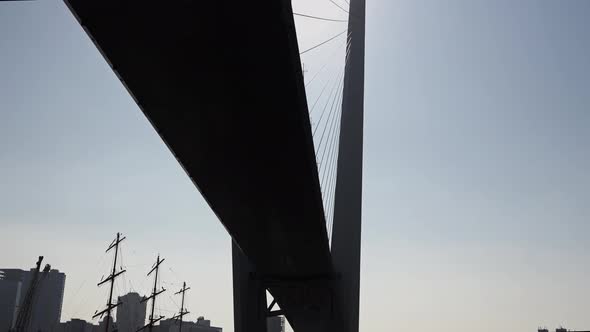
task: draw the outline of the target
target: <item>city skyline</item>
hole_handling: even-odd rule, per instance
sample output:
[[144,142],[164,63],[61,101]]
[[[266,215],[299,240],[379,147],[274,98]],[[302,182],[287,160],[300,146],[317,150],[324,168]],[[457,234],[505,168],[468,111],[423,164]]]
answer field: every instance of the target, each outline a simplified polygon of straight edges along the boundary
[[[101,332],[108,315],[101,315],[97,320],[97,326],[76,317],[60,317],[63,298],[63,289],[65,282],[65,273],[52,269],[47,271],[45,278],[50,280],[40,286],[34,302],[33,315],[36,319],[32,322],[33,330],[53,332]],[[129,332],[134,332],[138,330],[145,324],[148,311],[146,297],[131,291],[127,293],[117,295],[119,306],[113,310],[116,319],[111,317],[110,323],[116,331]],[[0,282],[21,280],[23,284],[17,289],[21,296],[26,296],[31,280],[30,276],[34,269],[27,270],[11,268],[0,268]],[[269,332],[284,332],[286,322],[283,316],[267,317],[267,327]],[[211,327],[209,320],[204,320],[204,316],[199,316],[195,322],[187,321],[189,331],[195,324],[202,327],[202,331],[197,328],[196,332],[205,332],[210,327],[212,332],[220,332],[221,328]],[[167,331],[174,332],[173,328],[178,325],[178,317],[168,317],[156,326],[159,332]],[[61,276],[61,289],[56,293],[52,290],[57,276]],[[555,328],[555,332],[578,332],[575,330],[567,329],[561,325]],[[5,287],[11,285],[2,283],[0,289],[3,296],[8,294]],[[49,323],[50,317],[55,316],[57,311],[57,324]],[[552,331],[546,327],[539,327],[537,332],[547,332]],[[0,321],[4,326],[4,316],[4,312],[0,312]],[[39,321],[39,313],[43,313],[41,320],[46,321]],[[3,309],[6,303],[2,302],[0,306]],[[16,308],[20,306],[18,302],[14,304]],[[52,305],[56,309],[51,312]],[[60,293],[60,297],[55,297]],[[167,330],[162,330],[163,326]]]
[[[590,216],[590,111],[590,43],[589,2],[509,1],[456,1],[449,2],[369,1],[367,7],[366,137],[360,330],[431,329],[465,332],[474,328],[489,332],[501,329],[534,331],[538,326],[564,326],[581,331],[590,328],[585,301],[590,297],[587,236]],[[122,288],[150,292],[146,274],[158,253],[167,258],[163,277],[174,290],[186,280],[194,289],[187,305],[195,315],[201,313],[226,330],[232,330],[231,241],[224,228],[62,2],[49,1],[0,3],[0,148],[0,265],[29,269],[38,255],[44,255],[49,264],[69,274],[62,316],[89,319],[105,302],[104,290],[94,286],[109,270],[110,256],[101,254],[117,230],[128,236],[123,251],[124,262],[130,267]],[[330,7],[294,1],[295,9],[332,16]],[[305,36],[313,35],[314,27],[297,26]]]
[[[91,323],[97,323],[106,317],[106,314],[92,319],[92,315],[105,309],[104,303],[92,312],[87,312],[72,316],[62,315],[63,298],[64,290],[71,292],[73,286],[76,293],[96,290],[96,293],[101,293],[103,303],[108,299],[109,283],[102,283],[109,275],[114,259],[107,254],[102,256],[95,280],[86,280],[81,284],[67,287],[65,272],[58,269],[52,269],[36,292],[34,298],[34,311],[39,312],[41,306],[46,306],[48,301],[55,301],[59,302],[57,317],[61,317],[61,323],[74,319],[82,319]],[[136,285],[141,284],[141,290],[134,287],[132,279],[128,278],[115,279],[115,285],[112,303],[120,302],[135,301],[137,297],[142,299],[149,296],[153,288],[152,278],[145,276],[154,263],[136,264],[123,261],[123,249],[121,245],[116,269],[117,273],[128,268],[132,277],[141,277],[134,281]],[[160,277],[158,284],[158,289],[165,288],[168,292],[158,299],[156,314],[170,318],[176,315],[180,309],[180,297],[174,300],[176,288],[181,288],[184,281],[180,281],[179,276],[172,267],[165,267],[164,272],[164,277]],[[24,297],[31,282],[31,275],[34,271],[34,267],[25,268],[5,267],[0,266],[1,280],[11,280],[17,278],[22,281],[19,288],[20,302]],[[49,294],[45,284],[56,278],[55,273],[62,276],[62,287],[60,293],[62,298],[56,299],[43,299]],[[136,314],[125,308],[121,313],[118,308],[112,310],[112,317],[125,317]],[[204,316],[203,312],[192,312],[184,318],[191,318],[195,320]],[[192,296],[188,293],[185,300],[190,304]],[[145,310],[149,308],[146,301],[142,305]],[[147,319],[144,311],[143,323]],[[47,258],[43,264],[48,263]],[[137,268],[145,270],[138,271]],[[171,278],[170,281],[164,278]]]
[[[109,321],[109,326],[116,326],[117,331],[126,332],[135,332],[141,329],[147,321],[148,313],[147,296],[143,296],[133,291],[118,291],[113,302],[120,304],[109,314],[95,314],[96,318],[89,321],[75,317],[66,317],[62,316],[63,296],[66,283],[66,274],[48,266],[44,269],[37,272],[35,268],[28,270],[12,268],[0,268],[0,294],[3,298],[0,302],[0,330],[7,332],[17,329],[17,317],[20,317],[22,310],[27,310],[29,319],[24,327],[24,331],[55,332],[98,332],[104,330],[103,326]],[[183,320],[188,331],[195,328],[200,332],[204,332],[211,328],[211,332],[220,332],[221,328],[211,326],[210,320],[205,320],[203,315],[198,315],[194,323],[184,318]],[[156,326],[160,332],[167,331],[177,325],[179,320],[172,314],[160,321]],[[27,308],[26,299],[30,297],[32,305]],[[35,288],[34,293],[30,291],[31,287]],[[38,273],[37,277],[33,276]]]

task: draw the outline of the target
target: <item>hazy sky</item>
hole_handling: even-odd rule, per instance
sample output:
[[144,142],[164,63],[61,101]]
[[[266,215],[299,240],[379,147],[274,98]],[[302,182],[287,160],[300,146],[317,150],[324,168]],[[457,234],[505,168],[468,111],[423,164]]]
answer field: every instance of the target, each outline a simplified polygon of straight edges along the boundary
[[[367,0],[365,151],[361,331],[535,331],[538,326],[590,329],[590,242],[590,1],[413,1]],[[65,6],[57,0],[39,0],[35,2],[0,3],[0,267],[32,268],[37,255],[44,254],[48,263],[68,274],[62,320],[78,317],[89,319],[106,301],[105,289],[95,287],[101,275],[107,275],[110,258],[104,251],[118,230],[128,236],[123,247],[124,264],[130,272],[117,285],[119,291],[148,291],[150,280],[144,277],[158,252],[166,259],[163,270],[164,286],[175,291],[183,279],[193,287],[187,298],[192,320],[203,314],[228,331],[233,331],[230,239],[199,194]],[[297,21],[301,44],[312,45],[342,29],[326,23]],[[343,14],[325,1],[294,0],[294,8],[301,12],[333,17]],[[160,312],[168,316],[179,301],[169,293],[162,297]],[[303,58],[310,73],[318,68],[314,61]]]

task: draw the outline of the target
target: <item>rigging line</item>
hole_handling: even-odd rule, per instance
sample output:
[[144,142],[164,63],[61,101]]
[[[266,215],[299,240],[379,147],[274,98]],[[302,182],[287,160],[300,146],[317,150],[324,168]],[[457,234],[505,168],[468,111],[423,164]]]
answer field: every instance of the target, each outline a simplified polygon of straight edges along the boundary
[[[324,179],[326,175],[328,167],[330,164],[330,160],[328,157],[327,163],[324,164],[324,159],[323,156],[320,162],[320,165],[324,166],[321,171],[322,182],[321,185],[323,185],[325,184]],[[329,155],[332,153],[331,146],[335,144],[333,137],[330,136],[329,143],[325,143],[327,144],[330,144],[330,150]]]
[[[321,171],[321,180],[320,184],[321,188],[323,188],[327,189],[327,185],[329,177],[328,176],[330,168],[331,162],[331,157],[333,153],[333,149],[334,149],[336,143],[334,139],[330,139],[329,157],[327,161],[327,162]],[[324,202],[326,204],[325,208],[327,208],[327,204],[328,203]]]
[[[334,79],[339,71],[336,71],[326,82],[323,87],[318,96],[315,100],[311,108],[308,113],[309,113],[310,120],[311,120],[315,107],[320,99],[329,83]],[[346,54],[345,59],[345,64],[343,65],[346,65],[348,57]],[[320,122],[323,116],[323,114],[320,118]],[[348,51],[350,51],[350,47],[348,47]],[[345,68],[342,68],[342,74],[344,69]],[[315,75],[319,74],[319,72]],[[311,81],[307,83],[311,83]],[[324,109],[325,111],[325,106]]]
[[342,7],[332,0],[328,0],[335,5],[340,9],[344,11],[349,14],[349,22],[351,18],[352,19],[358,20],[359,18],[359,17],[352,13],[350,13],[350,10],[353,8],[350,8],[350,4],[347,0],[343,0],[348,4],[349,8],[348,12],[345,8]]
[[337,19],[333,19],[321,17],[310,15],[294,12],[293,15],[296,16],[304,17],[312,19],[320,20],[324,21],[339,22],[348,22],[348,20]]
[[330,179],[327,190],[327,214],[326,218],[328,219],[327,223],[328,239],[330,241],[332,236],[333,224],[333,203],[334,199],[332,193],[335,186],[335,176],[332,174],[337,173],[332,168]]
[[300,51],[300,55],[302,55],[323,45],[335,39],[348,31],[346,29],[338,34],[320,43],[301,52]]
[[[83,280],[71,297],[64,303],[63,307],[72,310],[69,308],[71,304],[78,309],[79,305],[83,300],[77,296],[82,288],[90,278],[94,278],[94,275],[98,274],[105,266],[107,254],[105,251],[102,256],[93,265],[95,269],[89,271],[94,273],[85,276]],[[77,299],[81,299],[78,302],[73,302]],[[78,304],[78,306],[75,305]]]
[[[121,246],[120,250],[119,248],[120,262],[120,267],[122,271],[124,266],[125,266],[123,256],[123,246]],[[123,284],[123,292],[126,292],[127,290],[127,283],[126,274],[122,274],[121,276],[121,280]],[[123,294],[119,294],[120,297]]]
[[351,31],[347,38],[347,47],[345,59],[345,62],[349,61],[348,60],[349,55],[351,50],[352,42],[352,33]]
[[[332,134],[334,130],[334,128],[336,124],[336,118],[339,116],[336,114],[333,118],[330,124],[330,128],[328,132],[328,142],[331,140],[332,140]],[[325,154],[327,150],[328,143],[325,143],[323,151],[320,160],[320,165],[323,165]],[[342,101],[342,94],[339,95],[341,96],[337,99],[340,101]],[[339,113],[338,112],[338,106],[336,106],[336,113]]]
[[331,78],[328,79],[324,85],[324,86],[320,92],[320,93],[314,102],[309,112],[310,118],[316,105],[328,85],[336,76],[339,71],[335,73],[334,73]]
[[[306,83],[305,86],[306,87],[311,84],[320,73],[326,68],[328,64],[332,63],[330,60],[337,54],[340,49],[340,47],[339,47],[325,59],[325,63],[323,65],[314,75],[311,80]],[[346,45],[346,49],[345,54],[347,54],[350,44],[350,32],[348,33],[347,40],[341,45]]]
[[[333,178],[332,173],[335,171],[331,164],[334,162],[332,160],[328,168],[329,170],[327,173],[326,181],[325,185],[326,191],[325,198],[324,196],[325,202],[324,210],[325,215],[327,231],[330,231],[331,227],[330,223],[331,223],[330,203],[331,197],[330,192],[331,194],[331,183]],[[334,150],[338,148],[336,143],[334,145],[335,149]]]
[[[329,114],[328,119],[326,123],[330,122],[331,115],[333,111],[334,107],[334,103],[336,99],[340,98],[339,95],[343,97],[343,94],[344,74],[340,77],[343,79],[339,82],[339,86],[337,94],[334,100],[332,100],[332,103]],[[320,141],[318,145],[318,148],[320,148],[322,143],[327,125],[327,124],[324,127]],[[345,62],[344,68],[346,69],[347,62],[346,64]],[[312,135],[315,134],[315,129]]]
[[[337,145],[336,135],[332,135],[334,136],[330,138],[330,145],[327,162],[321,171],[321,177],[322,179],[320,185],[322,188],[327,187],[328,183],[330,173],[333,162],[332,163],[334,152],[334,148],[337,148],[338,143]],[[340,117],[336,116],[335,119]],[[323,165],[323,162],[319,163]]]
[[[120,250],[119,248],[120,262],[120,267],[122,271],[124,266],[126,269],[124,262],[123,250],[123,246],[121,246]],[[123,292],[127,292],[127,281],[126,274],[121,275],[121,279],[123,283]],[[120,297],[123,294],[119,294]]]
[[[339,150],[339,142],[338,140],[337,148],[333,153],[333,157],[331,157],[332,161],[328,163],[330,168],[330,172],[334,172],[337,167],[337,163]],[[338,124],[341,120],[343,108],[344,88],[343,86],[342,90],[341,99],[339,104],[340,110],[338,114]],[[334,140],[338,139],[340,134],[341,127],[337,125],[337,132],[334,136]],[[349,59],[350,47],[348,48],[344,66],[346,68]],[[345,77],[342,77],[343,85],[344,83]],[[336,198],[334,194],[333,200]],[[333,221],[333,215],[332,217],[332,223]],[[334,204],[334,202],[331,203]],[[336,172],[337,174],[337,169]],[[333,175],[336,176],[338,175]],[[334,181],[336,180],[331,180]]]
[[[332,104],[330,108],[328,120],[326,120],[326,124],[324,127],[320,141],[318,144],[318,150],[321,149],[321,145],[324,137],[325,131],[327,125],[330,121],[331,115],[334,108],[334,103],[337,98],[339,94],[343,93],[344,76],[344,72],[342,72],[338,79],[339,83],[338,82],[338,87],[336,95],[335,94],[332,100],[332,96],[333,90],[328,98],[321,115],[312,133],[312,137],[314,137],[317,130],[322,122],[323,117],[327,108],[327,106],[330,102],[331,98]],[[343,71],[345,70],[347,62],[346,64],[345,62]],[[318,156],[316,151],[316,163],[317,161],[317,156]]]
[[347,39],[347,48],[345,53],[345,57],[344,61],[345,65],[345,67],[348,62],[349,58],[349,56],[351,51],[352,43],[352,31],[348,34]]
[[[331,156],[330,155],[329,161],[326,165],[330,173],[334,172],[334,168],[333,170],[334,164],[334,156],[332,156],[336,154],[338,147],[339,149],[340,142],[336,139],[338,139],[338,135],[335,133],[339,132],[340,128],[336,126],[336,130],[332,138],[333,142],[333,144],[336,148],[336,150],[330,152]],[[340,107],[340,111],[335,118],[336,123],[339,123],[337,122],[342,116],[342,107]]]
[[[339,71],[337,71],[333,73],[333,74],[328,80],[322,89],[322,90],[316,99],[312,107],[309,112],[310,116],[310,118],[312,114],[315,107],[315,106],[319,100],[319,99],[322,95],[325,89],[329,83],[332,79],[336,78],[337,74],[341,72]],[[343,74],[344,68],[344,67],[341,68]],[[346,64],[346,61],[345,62]]]
[[[332,164],[332,157],[327,160],[329,161],[324,164],[322,160],[321,164],[323,165],[322,172],[322,178],[321,185],[325,190],[323,198],[324,198],[326,211],[325,211],[327,219],[329,217],[328,208],[329,207],[330,195],[329,185],[331,180],[333,171]],[[337,145],[335,141],[334,137],[330,137],[330,155],[332,155],[334,149]],[[337,119],[339,114],[337,114],[333,119]]]
[[182,282],[179,275],[173,270],[172,269],[170,266],[169,269],[173,274],[173,277],[180,283]]
[[327,60],[331,60],[338,52],[342,48],[339,48],[347,43],[346,41],[343,43],[326,58],[324,63],[322,66],[306,84],[305,82],[305,87],[306,87],[313,82],[318,75],[330,64],[334,62],[330,61]]
[[115,280],[114,283],[114,295],[119,294],[120,294],[119,289],[119,282],[120,282],[119,280]]
[[[329,228],[330,235],[333,227],[334,215],[335,195],[335,190],[337,178],[337,171],[339,151],[339,144],[338,142],[336,150],[334,152],[334,156],[332,159],[332,163],[330,167],[335,174],[334,174],[332,179],[334,190],[333,188],[332,197],[332,205],[331,222]],[[339,138],[340,136],[341,127],[339,125],[336,136],[335,137]],[[342,108],[341,106],[341,111],[339,114],[339,121],[341,121],[342,113]]]
[[330,126],[333,112],[335,103],[339,98],[340,94],[342,90],[342,86],[341,82],[338,86],[337,92],[333,99],[332,98],[330,109],[328,113],[328,117],[325,121],[323,128],[322,133],[320,140],[318,144],[318,151],[316,151],[316,162],[317,160],[318,154],[319,152],[322,148],[322,143],[325,136],[326,128]]
[[[337,167],[334,167],[334,174],[332,177],[331,185],[330,185],[328,194],[330,199],[331,204],[328,207],[328,213],[329,223],[328,227],[329,237],[329,241],[331,240],[332,236],[333,228],[334,224],[335,200],[335,191],[337,184]],[[337,161],[337,157],[333,160]]]
[[[330,223],[329,222],[328,216],[328,212],[327,210],[329,205],[328,198],[329,200],[328,193],[328,187],[330,176],[330,169],[329,164],[332,162],[330,161],[325,168],[326,170],[325,174],[323,175],[322,180],[320,185],[324,190],[322,198],[323,198],[323,203],[325,219],[326,224]],[[332,152],[335,144],[332,144],[331,148]],[[336,142],[331,142],[334,143]]]
[[[328,119],[327,119],[323,129],[319,144],[318,145],[318,149],[321,150],[322,148],[322,143],[325,136],[326,130],[329,126],[330,130],[328,132],[328,136],[329,136],[332,130],[333,126],[333,119],[332,115],[334,110],[338,108],[338,106],[335,102],[340,99],[341,94],[342,96],[342,90],[340,87],[335,98],[332,103],[330,111],[328,115]],[[323,161],[323,153],[321,158],[320,165]],[[342,87],[342,83],[338,86]],[[327,145],[324,145],[324,152],[325,150],[325,146]]]
[[327,216],[327,224],[328,240],[331,241],[333,231],[334,215],[334,210],[333,212],[334,203],[333,205],[334,199],[333,195],[335,184],[336,186],[336,181],[333,179],[331,179],[328,190],[329,191],[328,196]]
[[176,307],[180,307],[172,297],[169,292],[168,296],[171,301],[174,305]]
[[349,11],[340,6],[339,4],[332,0],[328,0],[340,9],[345,12],[349,14],[350,14]]
[[[329,96],[323,109],[317,124],[312,132],[312,137],[315,136],[315,133],[320,124],[322,120],[324,115],[333,93],[336,87],[336,82],[334,82]],[[339,82],[344,73],[344,68],[339,75],[337,81]]]
[[[90,301],[91,297],[87,296],[83,297],[81,297],[81,301],[77,303],[77,306],[75,306],[72,317],[76,317],[82,308],[84,308],[89,301]],[[105,298],[108,294],[108,288],[104,287],[103,292],[103,296],[99,297],[101,298]],[[100,259],[103,261],[101,266],[100,267],[96,272],[103,268],[106,262],[106,260],[105,260]],[[104,259],[107,255],[108,254],[104,253],[103,257]],[[85,280],[83,283],[87,282]]]
[[[331,160],[333,152],[334,151],[330,150],[328,155],[328,159],[325,165],[327,166],[322,169],[322,173],[321,175],[323,179],[325,178],[327,171],[327,169],[328,171],[331,164]],[[335,135],[334,134],[331,138],[330,136],[331,145],[337,145],[335,137]],[[322,160],[321,164],[323,164],[323,157]],[[322,185],[326,183],[322,182]],[[339,99],[342,100],[342,99],[343,98]],[[340,113],[339,116],[341,115]]]
[[[330,125],[330,128],[328,132],[328,140],[323,149],[322,154],[320,158],[319,163],[322,167],[321,173],[322,179],[321,185],[324,186],[325,182],[323,178],[326,176],[326,170],[329,166],[332,152],[332,145],[334,144],[332,134],[334,132],[334,128],[337,124],[336,120],[340,114],[342,109],[343,91],[343,87],[339,91],[341,97],[337,98],[338,102],[336,108],[336,113],[339,115],[334,116],[332,121]],[[318,146],[318,150],[322,149],[321,148],[321,144],[324,135],[322,133],[322,138]],[[328,163],[324,164],[325,157],[328,150],[328,157],[327,162]],[[329,118],[327,121],[330,122]],[[344,82],[344,77],[342,79]],[[346,62],[344,65],[346,66]]]
[[[344,71],[345,71],[349,56],[351,48],[351,39],[349,38],[347,38],[347,46],[345,54],[344,65],[343,63]],[[350,33],[349,36],[350,38]]]
[[[334,101],[338,94],[343,80],[344,71],[345,69],[343,68],[341,73],[340,73],[336,82],[333,83],[336,85],[333,85],[332,90],[328,98],[327,99],[319,119],[315,126],[315,127],[312,133],[312,137],[314,137],[317,130],[321,124],[329,104],[333,105]],[[318,148],[319,146],[321,144],[318,144]],[[333,93],[336,92],[335,94]]]

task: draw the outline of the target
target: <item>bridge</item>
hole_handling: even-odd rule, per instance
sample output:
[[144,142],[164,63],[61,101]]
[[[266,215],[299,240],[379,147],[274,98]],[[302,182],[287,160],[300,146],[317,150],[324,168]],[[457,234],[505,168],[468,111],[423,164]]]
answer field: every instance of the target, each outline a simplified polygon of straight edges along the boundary
[[[323,156],[327,147],[316,148],[300,56],[307,51],[299,49],[291,0],[211,1],[64,0],[70,9],[217,216],[233,240],[234,316],[236,332],[265,332],[267,316],[284,315],[296,332],[335,331],[358,332],[360,261],[364,69],[365,0],[332,2],[349,15],[346,33],[347,49],[339,95],[340,117],[331,121],[339,128],[332,130],[337,144],[333,148],[334,182],[329,189],[320,174],[327,173]],[[267,304],[266,291],[275,299]]]

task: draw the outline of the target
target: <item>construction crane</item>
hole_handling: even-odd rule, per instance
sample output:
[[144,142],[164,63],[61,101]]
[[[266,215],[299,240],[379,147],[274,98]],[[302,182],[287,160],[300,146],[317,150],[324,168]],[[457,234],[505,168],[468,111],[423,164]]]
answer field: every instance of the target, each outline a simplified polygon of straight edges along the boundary
[[20,304],[16,321],[12,332],[25,332],[29,325],[32,314],[32,309],[34,302],[38,286],[50,270],[51,268],[50,264],[46,264],[42,272],[40,270],[41,264],[43,260],[43,256],[39,256],[31,281],[24,300]]

